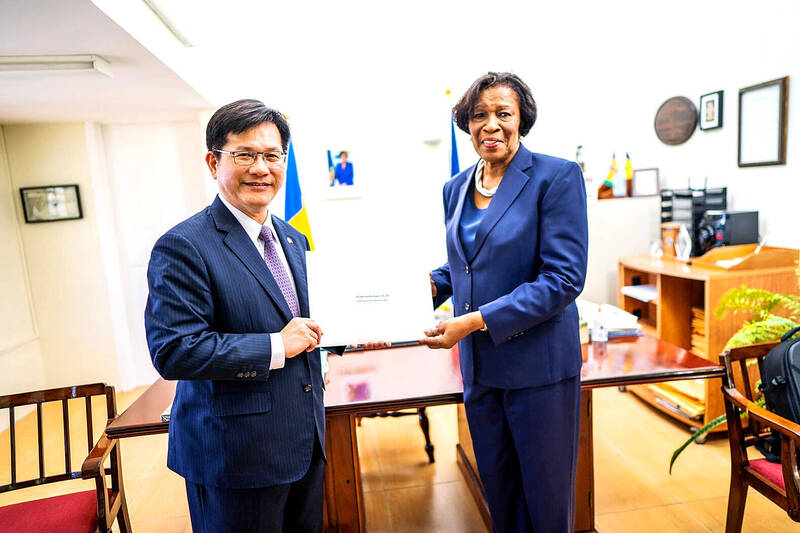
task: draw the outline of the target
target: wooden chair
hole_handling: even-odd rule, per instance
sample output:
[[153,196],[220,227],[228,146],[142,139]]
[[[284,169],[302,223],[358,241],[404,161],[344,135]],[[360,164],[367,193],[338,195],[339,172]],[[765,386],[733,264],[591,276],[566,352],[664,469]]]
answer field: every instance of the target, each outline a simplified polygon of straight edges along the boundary
[[[104,395],[108,422],[117,416],[114,388],[101,383],[0,396],[0,409],[8,409],[11,458],[10,465],[10,483],[0,486],[0,493],[49,483],[81,478],[95,480],[95,490],[80,492],[14,504],[0,508],[0,532],[28,533],[109,532],[116,518],[122,533],[132,532],[123,487],[120,448],[116,439],[110,441],[103,433],[97,442],[93,443],[92,397]],[[15,407],[35,405],[37,422],[38,477],[22,480],[17,479],[17,445]],[[68,400],[82,398],[85,402],[86,428],[88,454],[79,471],[73,471],[71,463],[70,424]],[[49,402],[61,402],[63,434],[48,433],[46,438],[43,426],[43,405]],[[45,444],[64,439],[64,465],[55,474],[45,475]],[[33,452],[33,446],[20,450],[26,455]],[[110,467],[105,467],[105,461],[110,458]],[[105,477],[110,476],[110,489]]]
[[[726,370],[722,391],[724,396],[731,455],[731,479],[726,524],[726,533],[740,533],[748,488],[752,487],[786,511],[792,520],[800,522],[800,477],[798,473],[797,451],[800,444],[800,425],[790,421],[757,405],[754,401],[754,384],[761,374],[764,356],[778,343],[772,343],[735,348],[727,351],[719,357]],[[771,429],[781,436],[781,463],[770,463],[765,458],[748,459],[747,448],[755,444],[759,435],[767,435]],[[746,363],[753,360],[757,361],[757,366]],[[741,413],[746,413],[746,419],[742,418]]]

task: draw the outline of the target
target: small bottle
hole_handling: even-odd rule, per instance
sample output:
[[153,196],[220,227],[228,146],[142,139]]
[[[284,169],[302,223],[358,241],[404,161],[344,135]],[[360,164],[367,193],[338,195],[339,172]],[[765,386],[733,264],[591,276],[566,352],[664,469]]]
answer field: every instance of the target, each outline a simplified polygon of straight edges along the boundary
[[608,332],[602,313],[602,308],[598,306],[598,310],[594,318],[591,330],[591,340],[594,342],[608,342]]

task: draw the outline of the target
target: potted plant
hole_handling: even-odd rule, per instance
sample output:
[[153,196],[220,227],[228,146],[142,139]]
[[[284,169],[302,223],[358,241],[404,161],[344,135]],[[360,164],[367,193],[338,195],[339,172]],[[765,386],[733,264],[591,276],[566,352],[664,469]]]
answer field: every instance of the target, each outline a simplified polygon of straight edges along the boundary
[[[722,319],[728,312],[737,313],[749,313],[750,317],[726,344],[725,349],[780,340],[781,336],[789,330],[800,325],[800,296],[779,294],[762,289],[754,289],[743,285],[724,294],[715,312],[716,317]],[[678,448],[674,451],[669,464],[670,474],[677,457],[694,441],[701,442],[705,435],[713,428],[725,422],[727,417],[723,414],[699,429]],[[763,395],[758,398],[757,404],[764,406]]]

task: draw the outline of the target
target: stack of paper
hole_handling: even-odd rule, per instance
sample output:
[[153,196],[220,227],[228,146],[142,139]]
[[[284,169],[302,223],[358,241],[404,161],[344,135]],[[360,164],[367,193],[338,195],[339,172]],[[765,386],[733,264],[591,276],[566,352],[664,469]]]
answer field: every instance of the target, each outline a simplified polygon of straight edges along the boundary
[[656,285],[652,284],[643,285],[623,286],[621,289],[622,294],[643,302],[648,302],[656,300],[658,294]]
[[644,334],[641,330],[641,326],[637,324],[636,328],[616,329],[612,329],[608,331],[608,339],[636,336],[640,336]]
[[705,401],[687,395],[673,387],[672,384],[681,382],[671,382],[667,383],[646,385],[647,388],[656,395],[656,401],[663,406],[673,411],[678,412],[692,419],[698,419],[705,413]]
[[706,387],[705,380],[697,379],[689,380],[673,381],[662,383],[662,385],[701,403],[705,401],[705,397]]
[[701,357],[708,359],[708,343],[705,324],[705,311],[701,308],[692,307],[692,318],[691,325],[692,329],[691,342],[691,351]]
[[575,301],[579,311],[580,320],[587,323],[591,329],[599,313],[607,329],[609,338],[642,335],[641,326],[638,322],[638,318],[635,315],[628,313],[617,307],[609,304],[603,304],[599,305],[587,300],[579,299]]

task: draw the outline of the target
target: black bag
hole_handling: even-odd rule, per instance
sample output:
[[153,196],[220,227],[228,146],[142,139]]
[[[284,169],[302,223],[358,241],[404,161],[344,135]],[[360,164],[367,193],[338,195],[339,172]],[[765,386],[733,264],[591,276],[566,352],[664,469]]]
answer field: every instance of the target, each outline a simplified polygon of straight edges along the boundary
[[[762,379],[761,387],[765,397],[766,404],[771,411],[793,422],[800,423],[800,337],[792,339],[794,335],[800,331],[800,327],[796,327],[787,332],[782,336],[781,343],[768,353],[763,362]],[[761,439],[755,446],[771,462],[780,463],[780,435],[773,431],[771,436]]]

